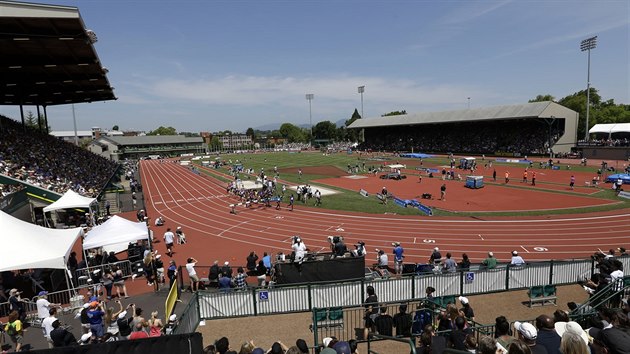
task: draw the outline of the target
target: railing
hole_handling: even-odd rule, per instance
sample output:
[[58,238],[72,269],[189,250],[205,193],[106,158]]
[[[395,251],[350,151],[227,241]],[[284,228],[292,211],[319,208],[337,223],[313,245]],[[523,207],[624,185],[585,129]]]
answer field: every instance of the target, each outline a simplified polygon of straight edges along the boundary
[[202,319],[199,314],[199,293],[195,293],[181,315],[179,321],[178,319],[177,325],[173,330],[173,334],[194,333],[199,323]]
[[112,269],[116,268],[122,270],[124,278],[132,276],[133,272],[132,271],[131,262],[128,260],[124,260],[113,263],[107,263],[90,267],[78,269],[75,271],[75,275],[74,281],[76,281],[75,286],[83,286],[88,285],[88,280],[91,279],[91,275],[95,270],[99,270],[101,275],[105,272],[106,269]]

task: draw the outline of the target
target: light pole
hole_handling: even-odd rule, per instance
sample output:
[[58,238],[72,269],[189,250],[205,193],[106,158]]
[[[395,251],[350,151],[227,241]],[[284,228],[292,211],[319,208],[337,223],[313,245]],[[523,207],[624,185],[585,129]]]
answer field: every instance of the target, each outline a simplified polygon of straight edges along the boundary
[[309,119],[311,139],[311,143],[312,143],[313,137],[312,115],[312,105],[311,103],[314,98],[314,94],[306,94],[305,97],[307,98],[305,99],[309,101]]
[[468,109],[470,109],[470,99],[472,98],[468,97],[467,96],[468,105]]
[[364,118],[363,103],[363,94],[365,90],[365,86],[359,86],[358,88],[358,92],[361,96],[361,118]]
[[588,53],[588,58],[587,81],[587,92],[586,113],[585,136],[585,141],[589,141],[589,120],[590,98],[590,55],[591,49],[596,48],[597,40],[597,36],[595,36],[581,41],[580,48],[582,52],[587,51]]

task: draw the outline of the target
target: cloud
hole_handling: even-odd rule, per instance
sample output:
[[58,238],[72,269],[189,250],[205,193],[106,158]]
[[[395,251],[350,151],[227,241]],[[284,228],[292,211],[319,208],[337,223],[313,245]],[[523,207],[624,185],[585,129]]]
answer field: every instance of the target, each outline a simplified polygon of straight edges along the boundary
[[454,10],[447,15],[441,18],[439,22],[443,25],[455,25],[473,21],[480,17],[484,16],[512,2],[511,0],[504,0],[506,1],[480,2],[479,1],[473,2],[456,2],[456,6]]

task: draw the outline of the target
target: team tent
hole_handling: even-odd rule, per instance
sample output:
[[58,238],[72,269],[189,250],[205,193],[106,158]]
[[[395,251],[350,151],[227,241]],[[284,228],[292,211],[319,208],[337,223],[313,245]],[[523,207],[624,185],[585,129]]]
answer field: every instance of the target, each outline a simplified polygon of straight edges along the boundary
[[630,174],[612,174],[614,175],[610,175],[606,178],[606,182],[615,183],[616,183],[618,179],[622,180],[623,184],[630,184]]
[[82,228],[64,229],[54,229],[46,228],[20,220],[0,210],[0,226],[3,231],[0,235],[0,243],[3,251],[0,260],[0,271],[7,271],[20,269],[41,268],[66,269],[66,261],[76,240],[83,232]]
[[103,223],[93,228],[87,234],[83,241],[83,249],[85,250],[100,247],[104,247],[108,251],[118,252],[126,249],[129,243],[150,238],[147,225],[143,222],[134,222],[115,215]]
[[596,124],[589,130],[589,134],[598,133],[605,133],[609,135],[609,136],[614,133],[618,133],[622,132],[629,133],[630,131],[630,123],[611,123],[607,124]]
[[44,212],[48,212],[57,210],[78,208],[83,209],[89,209],[92,203],[93,203],[97,200],[94,198],[90,198],[82,196],[72,190],[68,190],[63,196],[53,203],[43,208]]

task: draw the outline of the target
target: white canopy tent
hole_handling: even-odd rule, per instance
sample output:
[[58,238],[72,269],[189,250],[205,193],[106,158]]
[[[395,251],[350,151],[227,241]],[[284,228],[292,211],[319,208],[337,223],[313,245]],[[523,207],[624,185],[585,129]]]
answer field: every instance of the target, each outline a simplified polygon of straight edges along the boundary
[[589,131],[589,133],[604,133],[609,134],[621,132],[626,132],[630,133],[630,123],[612,123],[610,124],[597,124],[592,127]]
[[90,198],[82,196],[72,190],[68,190],[63,196],[53,203],[43,208],[44,212],[48,212],[56,210],[64,209],[79,208],[85,208],[89,209],[92,203],[93,203],[97,200],[94,198]]
[[4,271],[20,269],[39,268],[66,269],[66,261],[76,240],[83,232],[82,228],[65,229],[61,230],[46,228],[20,220],[10,215],[0,211],[0,227],[2,231],[0,235],[0,243],[3,251],[0,260],[0,271]]
[[[96,202],[96,198],[91,198],[85,197],[69,189],[63,196],[53,203],[43,208],[44,213],[65,209],[75,209],[73,208],[87,209],[92,219],[92,224],[94,224],[94,214],[92,210],[91,205]],[[46,220],[46,224],[48,224],[48,218],[43,218]]]
[[128,243],[150,238],[147,225],[143,222],[134,222],[115,215],[103,223],[96,226],[89,231],[83,241],[83,249],[85,250],[100,247],[104,247],[106,251],[111,251],[118,252],[127,249]]

